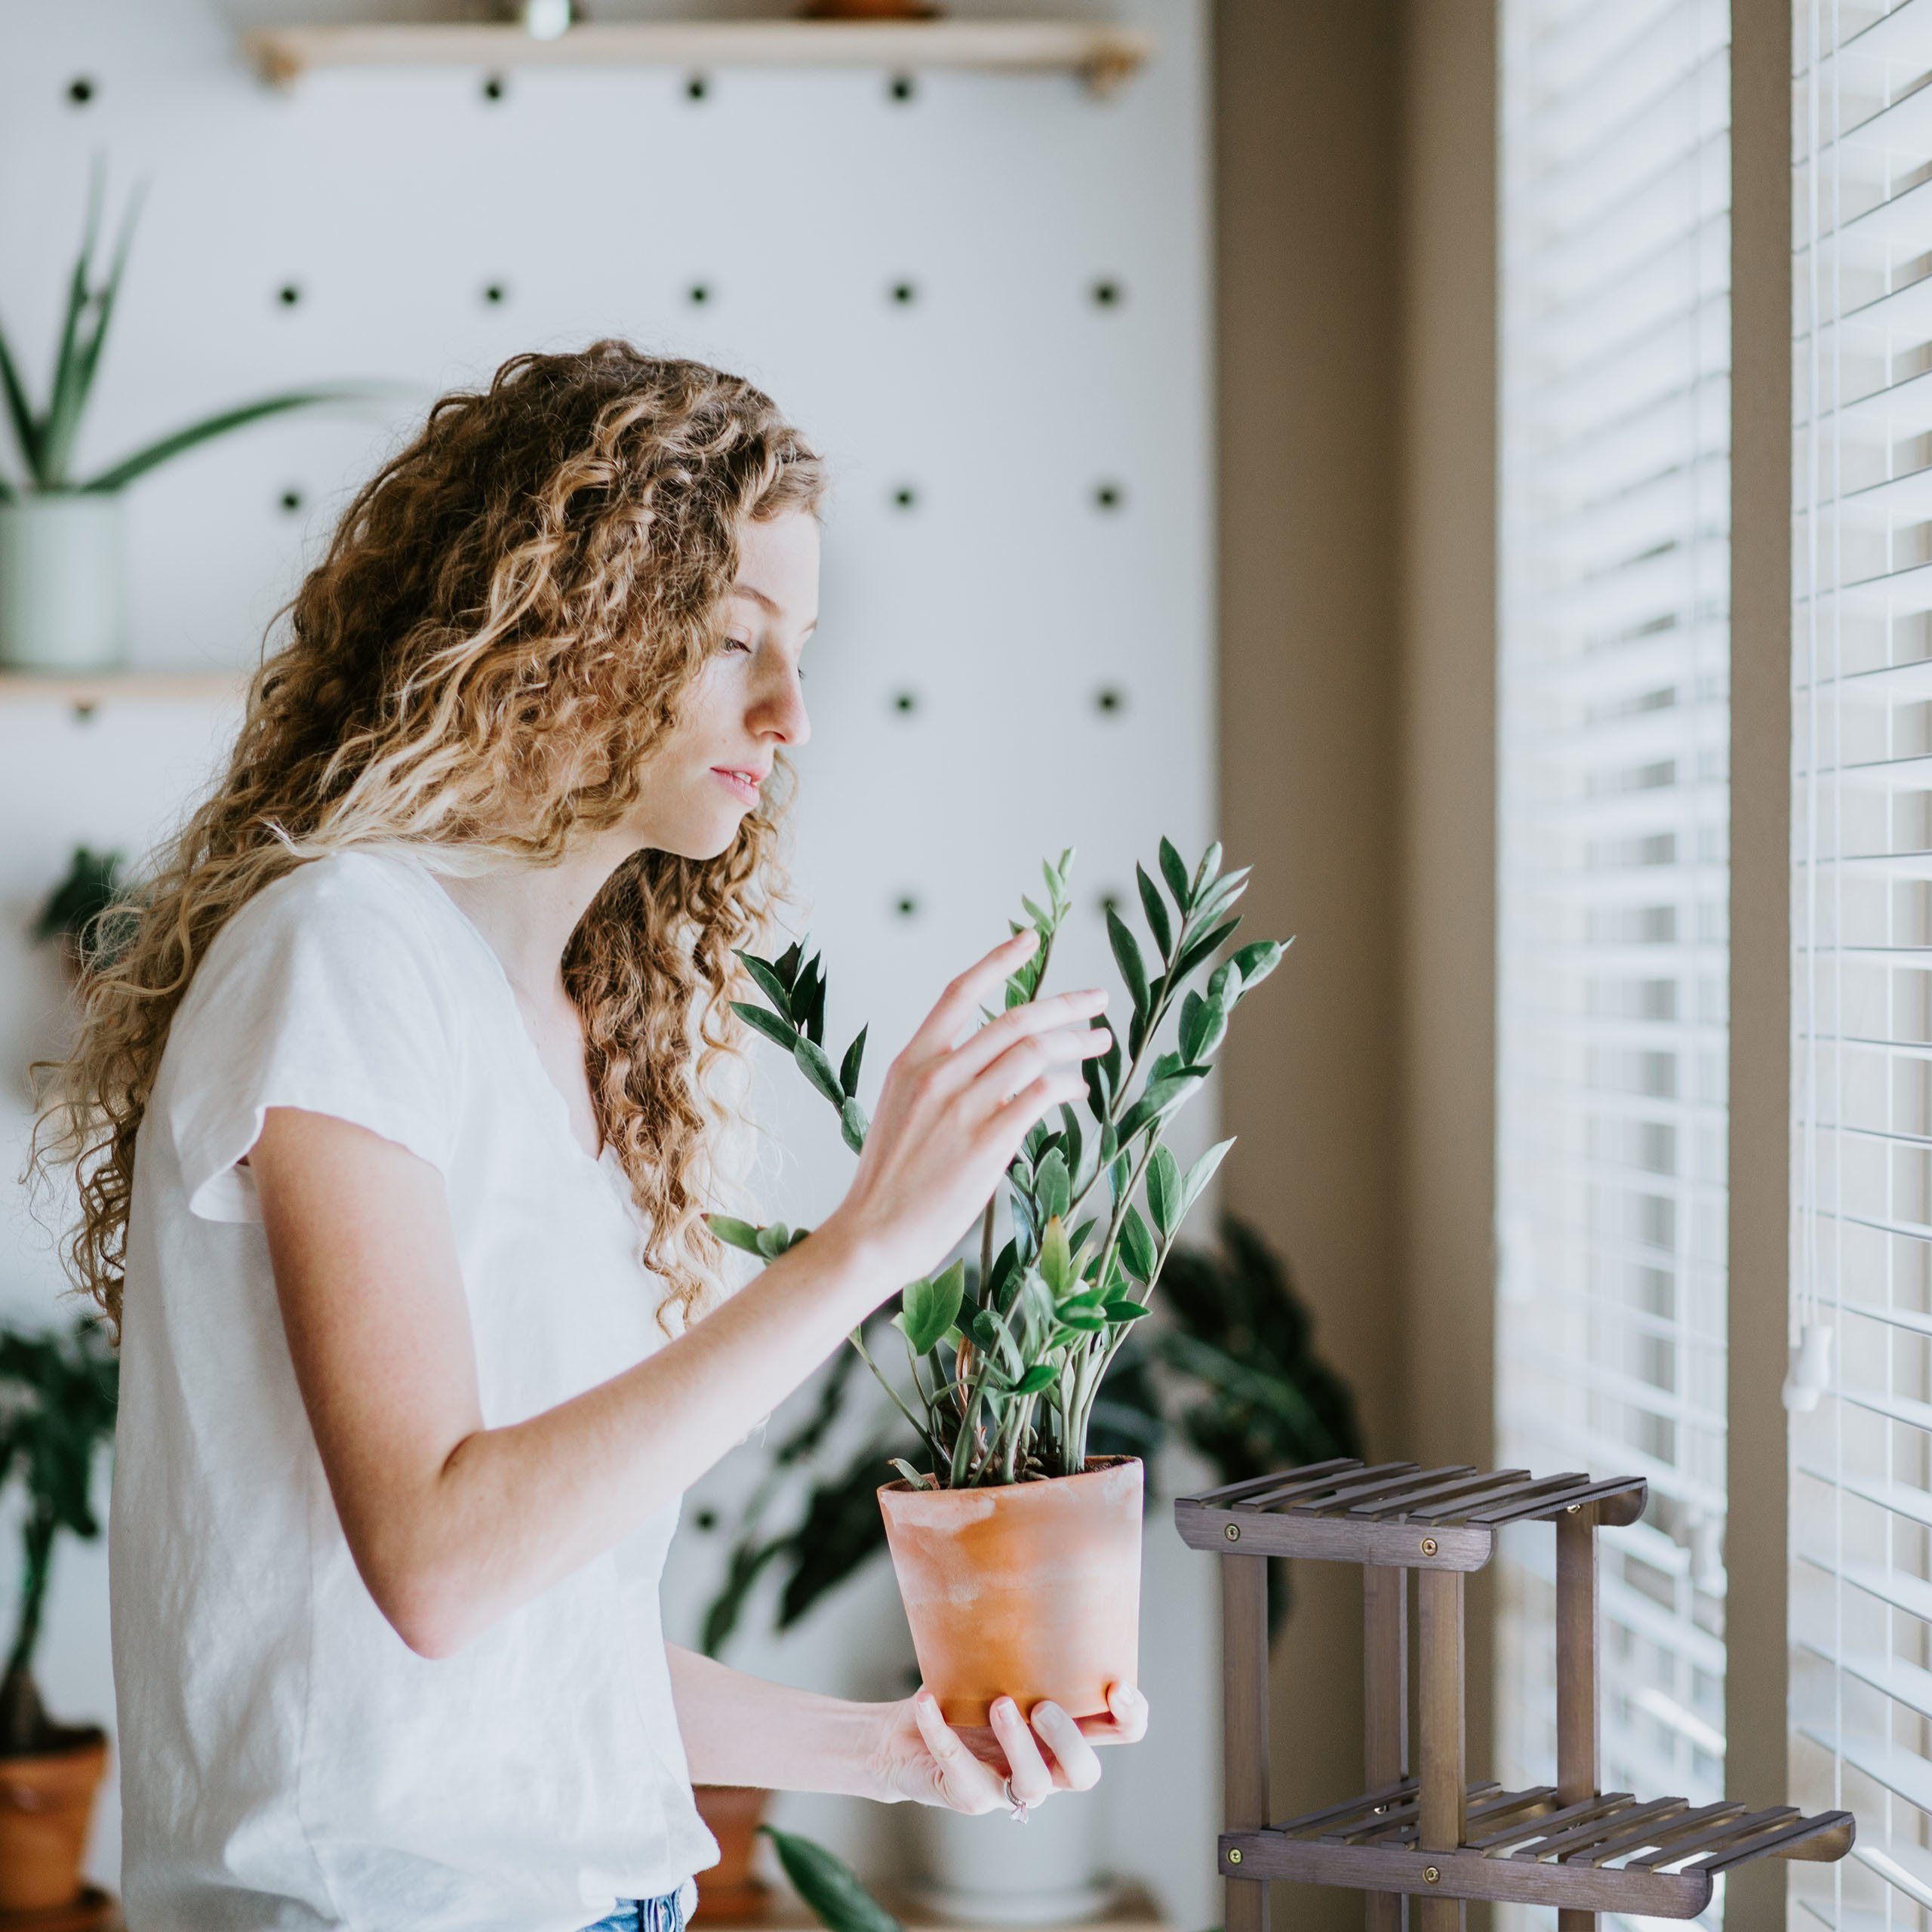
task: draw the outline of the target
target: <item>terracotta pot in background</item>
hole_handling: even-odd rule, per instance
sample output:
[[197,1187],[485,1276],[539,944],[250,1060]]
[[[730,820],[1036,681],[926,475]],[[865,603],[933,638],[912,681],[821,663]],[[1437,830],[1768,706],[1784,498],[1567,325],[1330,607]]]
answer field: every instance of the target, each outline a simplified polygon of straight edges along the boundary
[[949,1723],[984,1725],[994,1698],[1011,1694],[1023,1708],[1049,1697],[1075,1717],[1105,1714],[1105,1689],[1111,1681],[1137,1681],[1143,1466],[1136,1458],[1094,1458],[1078,1475],[964,1491],[914,1489],[901,1479],[878,1491],[893,1560],[924,1683],[933,1690]]
[[718,1844],[721,1855],[719,1864],[697,1874],[698,1895],[695,1917],[715,1919],[755,1920],[762,1916],[769,1902],[770,1887],[751,1872],[758,1829],[771,1794],[764,1789],[699,1784],[693,1788],[699,1814]]
[[80,1866],[85,1850],[94,1798],[107,1759],[106,1735],[97,1731],[65,1748],[40,1754],[0,1758],[0,1911],[42,1911],[72,1905],[82,1896]]

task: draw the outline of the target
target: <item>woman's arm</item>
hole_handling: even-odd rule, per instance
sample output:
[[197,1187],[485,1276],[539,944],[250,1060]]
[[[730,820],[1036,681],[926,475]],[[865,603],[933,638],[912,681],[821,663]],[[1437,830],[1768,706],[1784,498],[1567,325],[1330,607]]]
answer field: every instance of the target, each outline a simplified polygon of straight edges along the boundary
[[325,1114],[272,1106],[250,1155],[294,1370],[349,1545],[374,1600],[405,1641],[426,1657],[448,1655],[664,1509],[807,1377],[888,1293],[937,1263],[981,1210],[1026,1131],[1052,1106],[1084,1091],[1075,1061],[1104,1050],[1107,1034],[1078,1025],[1105,999],[1097,988],[1021,1004],[951,1044],[1028,950],[1030,929],[955,979],[891,1069],[850,1192],[815,1232],[682,1336],[605,1383],[517,1425],[485,1429],[456,1241],[440,1174],[431,1164],[370,1131]]

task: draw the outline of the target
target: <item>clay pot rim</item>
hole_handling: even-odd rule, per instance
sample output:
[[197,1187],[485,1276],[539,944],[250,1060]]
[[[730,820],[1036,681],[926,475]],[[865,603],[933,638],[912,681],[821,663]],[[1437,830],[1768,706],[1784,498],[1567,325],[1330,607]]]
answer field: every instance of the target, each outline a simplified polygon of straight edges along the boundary
[[50,1749],[12,1753],[0,1752],[0,1775],[31,1767],[66,1765],[96,1753],[104,1756],[109,1743],[106,1731],[100,1726],[72,1727],[77,1734],[67,1743]]
[[946,1496],[975,1497],[1044,1490],[1052,1486],[1078,1484],[1103,1476],[1128,1464],[1144,1466],[1143,1458],[1124,1455],[1089,1457],[1084,1469],[1073,1474],[996,1484],[984,1484],[968,1489],[915,1487],[903,1476],[879,1487],[877,1494],[882,1497],[889,1493],[931,1497]]

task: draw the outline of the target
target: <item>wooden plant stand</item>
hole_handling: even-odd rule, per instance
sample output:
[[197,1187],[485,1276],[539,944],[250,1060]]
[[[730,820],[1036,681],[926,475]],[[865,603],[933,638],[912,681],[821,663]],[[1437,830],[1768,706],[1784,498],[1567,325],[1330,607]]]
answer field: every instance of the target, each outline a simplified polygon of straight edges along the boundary
[[[1186,1543],[1221,1556],[1224,1699],[1224,1830],[1218,1843],[1228,1932],[1267,1932],[1269,1878],[1364,1890],[1367,1932],[1457,1932],[1469,1898],[1557,1906],[1561,1932],[1591,1932],[1601,1912],[1690,1919],[1706,1908],[1718,1872],[1764,1857],[1835,1861],[1850,1848],[1854,1820],[1844,1810],[1804,1817],[1792,1807],[1753,1812],[1739,1803],[1694,1807],[1679,1797],[1648,1800],[1599,1791],[1597,1530],[1635,1521],[1645,1504],[1644,1479],[1382,1464],[1343,1460],[1294,1469],[1176,1501],[1176,1524]],[[1353,1563],[1363,1570],[1365,1626],[1364,1794],[1278,1825],[1269,1804],[1266,1559],[1274,1556]],[[1558,1783],[1518,1792],[1468,1779],[1464,1718],[1464,1578],[1489,1562],[1500,1524],[1534,1520],[1553,1522],[1556,1539]],[[1409,1571],[1416,1572],[1419,1692],[1414,1760],[1408,1741]],[[1418,1900],[1417,1917],[1404,1921],[1405,1894]]]

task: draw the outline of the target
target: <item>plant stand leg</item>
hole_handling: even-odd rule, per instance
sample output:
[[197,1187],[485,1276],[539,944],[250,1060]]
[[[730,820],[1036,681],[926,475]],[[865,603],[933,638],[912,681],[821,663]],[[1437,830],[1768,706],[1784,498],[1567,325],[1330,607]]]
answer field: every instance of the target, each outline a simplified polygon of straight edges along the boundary
[[[1418,1848],[1424,1851],[1458,1849],[1465,1837],[1466,1797],[1465,1716],[1464,1576],[1458,1571],[1423,1569],[1418,1571],[1420,1667]],[[1420,1896],[1419,1932],[1461,1932],[1466,1919],[1461,1900]]]
[[[1269,1778],[1267,1563],[1266,1557],[1229,1555],[1222,1559],[1224,1829],[1230,1832],[1258,1830],[1268,1826]],[[1269,1892],[1266,1881],[1229,1878],[1225,1881],[1225,1932],[1269,1932]]]
[[[1399,1782],[1405,1777],[1407,1761],[1407,1571],[1399,1567],[1368,1564],[1363,1570],[1364,1605],[1364,1757],[1367,1789],[1371,1792]],[[1366,1895],[1365,1932],[1403,1932],[1403,1895],[1372,1892]]]
[[[1579,1802],[1598,1794],[1599,1766],[1597,1628],[1598,1592],[1597,1530],[1594,1512],[1586,1506],[1558,1517],[1556,1524],[1557,1601],[1556,1607],[1558,1785],[1559,1804]],[[1567,1908],[1558,1912],[1558,1932],[1595,1932],[1599,1920],[1594,1912]]]

